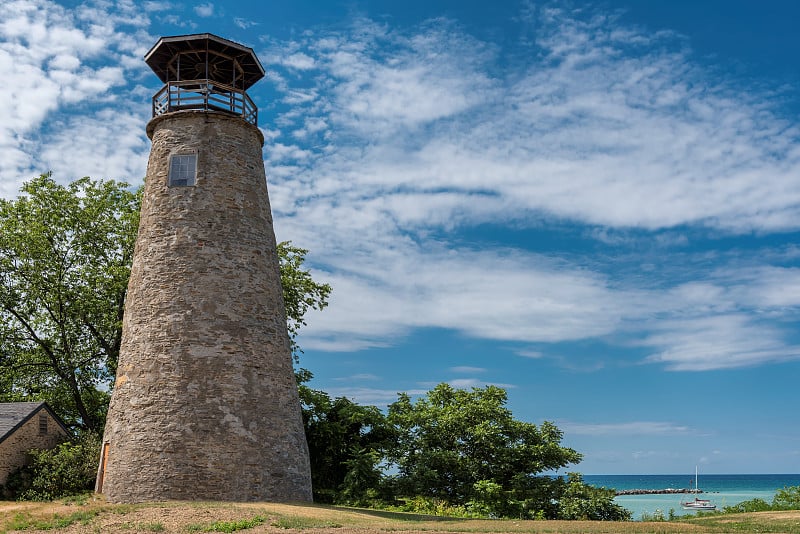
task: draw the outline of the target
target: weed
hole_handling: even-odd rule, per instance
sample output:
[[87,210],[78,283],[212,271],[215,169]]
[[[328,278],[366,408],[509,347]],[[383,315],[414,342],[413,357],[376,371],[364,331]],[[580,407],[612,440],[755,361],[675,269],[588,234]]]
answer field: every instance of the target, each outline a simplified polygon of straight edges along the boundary
[[664,514],[662,510],[656,509],[654,513],[651,514],[646,512],[642,513],[641,521],[646,522],[661,522],[668,521]]
[[299,529],[322,528],[339,528],[343,526],[337,523],[321,520],[314,518],[295,516],[285,516],[287,517],[282,517],[271,523],[271,526],[286,529]]
[[75,523],[79,523],[86,525],[99,513],[96,511],[79,511],[66,516],[55,514],[49,519],[37,519],[32,517],[28,514],[20,513],[16,514],[12,520],[6,527],[10,530],[26,530],[30,529],[39,530],[48,530],[65,528]]
[[140,507],[138,505],[128,504],[122,504],[120,505],[114,505],[109,511],[116,514],[121,515],[125,515],[134,511]]
[[33,520],[29,515],[21,513],[16,513],[11,521],[7,525],[8,530],[24,530],[30,528]]
[[220,532],[229,533],[256,527],[264,523],[266,519],[260,516],[252,517],[254,518],[232,521],[218,521],[209,525],[193,524],[187,526],[187,530],[191,532]]
[[86,506],[91,496],[91,493],[81,493],[64,498],[62,501],[65,505]]

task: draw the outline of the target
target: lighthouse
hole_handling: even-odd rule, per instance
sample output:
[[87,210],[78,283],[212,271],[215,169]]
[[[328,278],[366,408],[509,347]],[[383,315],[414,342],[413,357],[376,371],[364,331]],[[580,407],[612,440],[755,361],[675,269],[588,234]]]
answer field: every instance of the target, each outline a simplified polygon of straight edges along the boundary
[[140,223],[126,299],[119,361],[104,436],[96,489],[113,502],[182,500],[265,501],[311,501],[311,482],[309,460],[293,369],[271,211],[262,156],[263,136],[257,126],[258,110],[246,91],[264,76],[264,70],[253,49],[208,33],[160,38],[144,59],[165,85],[152,98],[152,116],[146,131],[152,142],[144,188]]

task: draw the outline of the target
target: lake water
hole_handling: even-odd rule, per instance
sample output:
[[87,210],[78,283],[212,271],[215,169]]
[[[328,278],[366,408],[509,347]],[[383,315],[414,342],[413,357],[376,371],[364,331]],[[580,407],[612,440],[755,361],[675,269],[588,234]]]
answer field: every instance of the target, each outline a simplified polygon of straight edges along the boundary
[[[726,506],[731,506],[750,499],[759,498],[770,503],[776,491],[784,487],[793,486],[800,486],[800,474],[715,475],[701,475],[699,479],[699,488],[704,492],[698,497],[712,500],[719,510]],[[584,475],[583,479],[588,484],[621,490],[632,489],[654,489],[681,488],[694,489],[694,473],[683,475]],[[633,519],[640,519],[643,513],[653,514],[659,509],[666,516],[672,508],[678,516],[696,513],[681,509],[680,500],[693,499],[693,494],[669,494],[667,495],[633,495],[617,496],[614,501],[633,512]]]

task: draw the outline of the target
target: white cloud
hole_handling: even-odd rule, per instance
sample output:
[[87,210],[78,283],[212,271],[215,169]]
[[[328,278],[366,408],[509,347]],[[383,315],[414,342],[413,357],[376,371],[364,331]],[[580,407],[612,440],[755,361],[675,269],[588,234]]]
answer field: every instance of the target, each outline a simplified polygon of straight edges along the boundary
[[630,453],[631,460],[638,461],[644,459],[649,459],[653,458],[662,460],[665,459],[675,458],[680,457],[678,453],[672,451],[654,450],[638,450]]
[[680,320],[666,320],[652,327],[657,331],[649,336],[642,342],[650,346],[659,347],[663,349],[649,357],[647,361],[666,364],[668,369],[679,371],[700,371],[751,366],[766,363],[800,359],[800,346],[793,346],[785,340],[786,334],[771,324],[762,324],[746,314],[724,314]]
[[[764,310],[775,310],[796,309],[800,308],[800,269],[769,266],[763,266],[755,269],[749,269],[745,274],[739,274],[738,278],[733,280],[736,285],[736,299],[747,302],[752,306]],[[737,276],[737,273],[729,273],[729,277]]]
[[234,18],[234,22],[239,28],[246,29],[250,28],[250,27],[258,25],[260,23],[243,18],[237,17]]
[[94,115],[85,117],[75,116],[64,121],[53,124],[53,131],[39,157],[43,171],[52,170],[55,178],[82,176],[90,176],[97,179],[113,179],[138,184],[144,179],[150,143],[144,133],[146,117],[122,112],[114,108],[106,108],[97,111]]
[[283,58],[281,62],[282,65],[295,69],[302,70],[307,70],[315,67],[315,60],[310,56],[306,54],[298,52],[289,55]]
[[[367,347],[398,337],[417,327],[436,327],[456,330],[470,336],[502,340],[557,341],[598,336],[612,332],[625,310],[618,309],[602,279],[567,267],[542,256],[494,251],[422,251],[395,243],[392,249],[362,253],[357,250],[339,257],[329,252],[338,245],[330,242],[327,247],[311,247],[335,268],[336,274],[317,273],[336,288],[331,297],[329,309],[309,317],[309,328],[303,335],[302,345],[319,349],[331,338],[354,340],[342,346],[347,351],[354,346]],[[374,227],[369,220],[361,221],[354,212],[343,224],[353,224],[364,235],[361,244],[374,244],[370,232]]]
[[693,431],[689,427],[669,422],[645,421],[640,421],[620,423],[606,423],[592,424],[563,421],[557,424],[565,433],[579,435],[602,436],[608,435],[621,436],[662,435],[684,435]]
[[515,353],[526,358],[537,359],[541,358],[545,355],[541,351],[531,350],[519,350]]
[[453,379],[448,381],[448,384],[455,388],[461,389],[478,388],[483,386],[484,382],[478,379],[474,378],[462,378],[460,379]]
[[[349,33],[303,34],[299,40],[271,47],[269,72],[288,110],[276,117],[265,152],[277,233],[311,250],[315,274],[335,287],[329,309],[311,316],[301,342],[305,348],[335,351],[386,346],[418,327],[446,328],[473,337],[535,345],[517,353],[539,359],[546,343],[619,338],[649,354],[649,361],[676,370],[718,369],[794,359],[800,354],[787,333],[800,305],[800,271],[770,264],[768,257],[741,267],[734,260],[713,272],[702,270],[676,280],[654,272],[628,279],[616,274],[619,262],[568,258],[459,241],[459,230],[480,225],[512,224],[522,231],[553,220],[587,225],[584,233],[610,246],[632,247],[643,240],[654,248],[688,247],[689,239],[678,225],[738,232],[798,229],[800,207],[800,130],[772,104],[777,95],[738,88],[703,71],[670,33],[647,35],[606,18],[577,18],[547,8],[540,13],[535,46],[499,68],[499,51],[443,20],[407,32],[360,20]],[[147,34],[148,19],[131,2],[86,5],[71,11],[45,0],[7,2],[0,28],[0,100],[13,103],[0,124],[0,195],[15,196],[20,181],[51,168],[61,180],[86,175],[138,181],[143,175],[149,144],[143,134],[149,110],[125,99],[148,94],[141,57],[155,39]],[[215,12],[211,2],[196,6],[198,16]],[[150,2],[144,12],[163,12],[166,4]]]
[[[347,398],[359,404],[366,405],[386,406],[398,400],[398,391],[373,388],[351,387],[341,388],[329,387],[325,389],[332,398],[343,397]],[[412,396],[427,394],[427,390],[409,390],[404,392]]]
[[365,373],[360,373],[352,376],[344,377],[334,378],[335,381],[353,381],[366,380],[371,381],[379,379],[379,377],[373,374]]
[[[523,230],[553,220],[588,225],[587,233],[612,246],[633,246],[639,240],[664,251],[689,245],[689,237],[678,226],[737,232],[797,229],[800,218],[800,128],[782,115],[773,94],[744,90],[698,67],[678,37],[668,33],[645,34],[606,17],[577,17],[547,8],[540,13],[536,45],[507,71],[497,69],[497,51],[444,22],[403,33],[363,20],[348,34],[308,35],[270,53],[277,70],[288,57],[303,57],[310,76],[289,73],[276,79],[291,110],[275,121],[296,140],[309,140],[308,116],[324,125],[318,144],[278,144],[268,171],[277,231],[310,249],[321,276],[335,287],[329,310],[312,317],[302,343],[310,348],[345,351],[388,344],[417,327],[443,328],[486,339],[540,343],[623,337],[650,352],[649,360],[676,370],[719,369],[797,358],[781,324],[762,329],[757,313],[762,307],[789,319],[800,294],[794,272],[763,274],[760,285],[701,269],[673,281],[651,264],[647,276],[617,277],[615,260],[561,260],[541,254],[467,245],[450,240],[459,230],[485,224],[511,224]],[[540,348],[525,355],[540,357]]]
[[[800,172],[800,129],[770,108],[769,95],[754,95],[719,81],[693,64],[687,52],[672,51],[670,35],[641,36],[630,30],[609,33],[607,19],[580,23],[559,12],[549,12],[539,42],[543,55],[505,77],[497,77],[492,49],[446,25],[442,31],[427,27],[414,34],[398,34],[367,23],[353,31],[358,37],[329,37],[308,43],[302,54],[323,74],[324,83],[336,82],[326,100],[328,125],[339,134],[331,140],[360,148],[346,158],[324,157],[315,164],[314,175],[344,175],[368,194],[384,194],[400,187],[410,196],[430,196],[431,191],[460,192],[448,205],[432,205],[416,219],[427,225],[435,208],[440,219],[468,224],[514,219],[518,225],[538,213],[609,227],[668,228],[683,224],[697,224],[733,230],[797,228],[800,185],[790,178]],[[287,99],[300,106],[297,94],[310,95],[309,89],[287,89]],[[390,215],[404,217],[407,204],[397,204]],[[297,43],[291,43],[292,58],[300,54]],[[477,192],[486,196],[481,203],[474,202]]]
[[215,12],[215,7],[213,3],[207,2],[208,3],[199,4],[194,7],[194,11],[197,15],[201,17],[206,18],[214,16]]
[[457,366],[455,367],[451,367],[450,370],[455,373],[463,373],[467,374],[476,373],[481,373],[486,372],[485,368],[466,366]]
[[[124,95],[125,77],[143,72],[141,41],[150,39],[142,29],[149,21],[135,5],[125,2],[109,5],[86,4],[71,10],[45,0],[4,2],[0,32],[0,75],[5,81],[0,87],[0,100],[16,103],[7,107],[0,129],[0,196],[15,196],[22,181],[49,170],[56,170],[56,179],[65,180],[87,175],[93,169],[106,164],[127,172],[137,169],[137,175],[117,177],[135,180],[141,179],[141,140],[131,140],[129,132],[113,130],[115,120],[121,126],[128,124],[131,117]],[[102,110],[93,116],[89,106],[101,104]],[[105,156],[105,163],[96,161],[96,155]],[[97,127],[84,130],[93,121]],[[59,175],[57,169],[69,172]],[[104,135],[97,135],[99,127]]]
[[154,12],[165,11],[174,7],[171,2],[152,1],[147,1],[143,3],[143,5],[145,10],[149,12]]

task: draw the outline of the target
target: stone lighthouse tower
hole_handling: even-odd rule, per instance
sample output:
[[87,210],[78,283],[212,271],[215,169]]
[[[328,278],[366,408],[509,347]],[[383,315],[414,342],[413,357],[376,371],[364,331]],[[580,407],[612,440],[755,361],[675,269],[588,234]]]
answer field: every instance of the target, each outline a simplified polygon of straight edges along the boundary
[[308,455],[291,358],[275,240],[262,155],[263,136],[257,127],[257,108],[245,91],[265,75],[254,50],[209,33],[161,38],[144,58],[165,85],[153,98],[153,116],[146,128],[152,144],[147,170],[139,231],[126,301],[119,363],[105,433],[96,489],[114,503],[162,500],[311,501],[311,481]]

